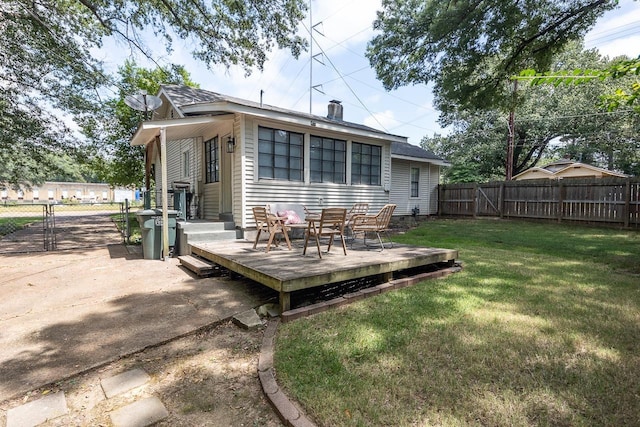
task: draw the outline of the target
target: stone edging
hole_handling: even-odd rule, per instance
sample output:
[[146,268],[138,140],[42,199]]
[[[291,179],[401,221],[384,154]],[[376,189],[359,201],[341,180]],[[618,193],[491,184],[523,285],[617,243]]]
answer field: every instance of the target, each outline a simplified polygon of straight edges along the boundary
[[279,322],[278,318],[269,322],[264,333],[258,365],[258,374],[264,393],[274,410],[286,426],[293,427],[315,427],[316,425],[307,418],[304,414],[286,395],[279,387],[275,379],[273,363],[274,345],[275,336]]
[[[316,424],[309,420],[299,407],[288,398],[278,385],[275,379],[274,364],[274,340],[280,320],[276,319],[270,320],[264,333],[258,364],[258,374],[264,393],[274,410],[286,426],[293,427],[315,427]],[[370,296],[413,285],[425,280],[443,277],[461,270],[461,266],[457,264],[455,266],[406,278],[396,280],[352,293],[327,301],[292,310],[282,313],[282,321],[286,322],[317,313],[363,299]]]

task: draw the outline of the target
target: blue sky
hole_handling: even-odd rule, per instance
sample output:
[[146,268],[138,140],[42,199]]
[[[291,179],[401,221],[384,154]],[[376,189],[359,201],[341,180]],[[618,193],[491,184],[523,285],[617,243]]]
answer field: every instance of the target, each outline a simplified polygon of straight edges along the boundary
[[[431,87],[423,84],[405,87],[389,92],[384,90],[364,55],[367,43],[374,35],[372,24],[380,4],[380,0],[311,0],[313,22],[322,34],[315,32],[314,54],[323,52],[322,63],[311,60],[308,51],[295,61],[287,51],[276,51],[271,54],[263,72],[256,71],[247,78],[241,69],[209,68],[191,58],[188,48],[180,49],[177,44],[173,55],[158,59],[185,65],[193,78],[204,89],[255,101],[260,101],[260,90],[264,91],[263,99],[264,103],[303,112],[310,112],[310,91],[312,95],[311,109],[313,114],[326,115],[328,101],[335,99],[343,102],[345,120],[363,124],[395,134],[408,137],[410,143],[418,144],[423,136],[448,132],[437,125],[438,113],[433,107]],[[604,15],[585,39],[586,48],[596,48],[604,55],[612,57],[624,54],[631,57],[640,56],[640,1],[621,0],[619,8]],[[102,54],[107,66],[114,69],[124,61],[125,57]],[[313,85],[321,85],[322,92],[310,89],[309,65],[313,62]],[[113,49],[107,44],[103,52],[123,52],[127,49]],[[310,24],[307,18],[299,30],[305,33]],[[166,55],[160,46],[154,51],[159,55]]]

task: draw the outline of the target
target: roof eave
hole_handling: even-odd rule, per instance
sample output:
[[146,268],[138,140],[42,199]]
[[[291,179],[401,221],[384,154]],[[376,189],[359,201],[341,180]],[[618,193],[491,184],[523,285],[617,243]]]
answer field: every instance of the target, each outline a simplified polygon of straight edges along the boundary
[[407,161],[418,162],[429,163],[441,166],[451,166],[451,163],[443,159],[435,159],[431,158],[417,157],[403,155],[393,154],[392,152],[391,157],[394,159],[409,160]]
[[239,104],[227,101],[223,102],[186,105],[181,107],[183,114],[188,115],[212,114],[220,112],[246,114],[256,117],[284,122],[294,125],[309,127],[342,133],[346,133],[374,139],[397,142],[407,142],[407,137],[389,134],[381,131],[373,130],[369,131],[326,119],[297,116],[292,114]]

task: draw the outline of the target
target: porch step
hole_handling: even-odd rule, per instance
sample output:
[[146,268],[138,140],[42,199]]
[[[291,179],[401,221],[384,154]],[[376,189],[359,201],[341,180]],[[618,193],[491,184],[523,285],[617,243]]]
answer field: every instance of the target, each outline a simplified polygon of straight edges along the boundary
[[183,255],[178,257],[181,265],[195,273],[199,276],[208,276],[216,270],[217,266],[209,261],[199,257],[191,255]]
[[223,222],[219,221],[215,222],[209,221],[182,221],[177,223],[177,255],[191,255],[190,244],[206,242],[213,242],[235,240],[243,236],[240,230],[236,230],[234,222]]

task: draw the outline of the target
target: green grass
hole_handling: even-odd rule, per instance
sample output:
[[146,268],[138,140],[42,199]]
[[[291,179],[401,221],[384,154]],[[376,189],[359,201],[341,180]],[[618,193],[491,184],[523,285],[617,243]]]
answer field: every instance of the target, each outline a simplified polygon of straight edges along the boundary
[[[137,217],[135,213],[128,213],[129,225],[129,243],[134,244],[141,244],[141,232],[139,222]],[[125,225],[122,219],[122,214],[113,214],[109,216],[114,220],[114,222],[121,233]]]
[[7,217],[3,218],[0,218],[0,237],[14,232],[23,229],[27,225],[40,220],[38,218],[30,217]]
[[419,245],[458,249],[465,269],[442,280],[430,281],[280,326],[275,357],[278,380],[320,425],[402,425],[507,425],[638,425],[640,418],[640,240],[639,232],[560,225],[491,220],[463,221],[438,220],[430,222],[394,240]]

